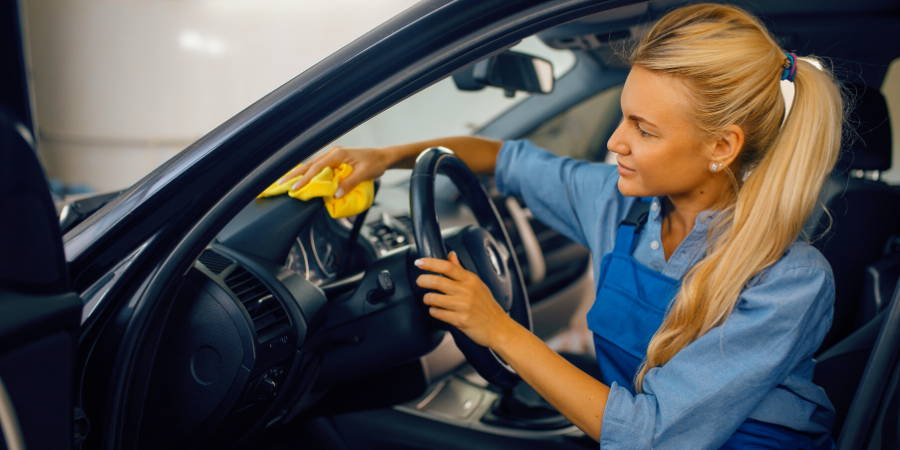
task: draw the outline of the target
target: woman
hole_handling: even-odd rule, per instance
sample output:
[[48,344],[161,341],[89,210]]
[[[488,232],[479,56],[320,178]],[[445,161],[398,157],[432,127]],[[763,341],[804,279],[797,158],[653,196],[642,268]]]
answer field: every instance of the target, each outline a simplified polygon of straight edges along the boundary
[[831,448],[828,428],[834,412],[823,390],[812,383],[813,355],[830,325],[834,292],[831,268],[820,253],[797,238],[838,155],[843,110],[838,87],[830,74],[811,59],[799,59],[781,49],[757,19],[736,7],[702,4],[679,8],[658,21],[632,52],[630,71],[621,96],[623,119],[607,144],[617,156],[617,166],[591,163],[554,156],[526,141],[501,142],[473,137],[448,138],[378,149],[332,148],[288,176],[304,175],[297,188],[322,168],[346,162],[356,170],[341,186],[343,192],[363,180],[378,177],[389,167],[410,167],[419,151],[436,145],[450,148],[476,172],[494,173],[501,193],[522,197],[537,218],[592,249],[598,294],[588,317],[602,376],[598,381],[572,365],[503,313],[486,286],[451,253],[449,260],[420,259],[415,264],[432,274],[419,276],[417,285],[436,291],[423,297],[432,316],[459,328],[475,341],[494,350],[558,410],[605,448]]

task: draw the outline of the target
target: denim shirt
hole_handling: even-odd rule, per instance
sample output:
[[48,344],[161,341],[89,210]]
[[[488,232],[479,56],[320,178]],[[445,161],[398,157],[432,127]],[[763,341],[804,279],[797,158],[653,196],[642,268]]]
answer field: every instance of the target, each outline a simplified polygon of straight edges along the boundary
[[[613,382],[603,416],[601,447],[605,449],[682,448],[719,448],[747,418],[814,434],[827,432],[833,419],[833,408],[823,389],[813,383],[814,354],[831,325],[834,297],[833,276],[828,262],[814,247],[796,240],[778,261],[752,278],[743,289],[731,315],[721,324],[685,347],[664,365],[648,370],[643,381],[643,393],[637,394]],[[507,141],[498,154],[495,175],[499,192],[521,198],[537,219],[591,250],[596,281],[602,256],[613,249],[616,230],[635,198],[623,196],[617,189],[618,173],[614,165],[587,162],[557,156],[526,141]],[[670,277],[680,279],[705,256],[707,227],[714,212],[699,213],[693,228],[666,261],[661,239],[662,217],[660,198],[652,201],[650,214],[633,255],[636,260]]]

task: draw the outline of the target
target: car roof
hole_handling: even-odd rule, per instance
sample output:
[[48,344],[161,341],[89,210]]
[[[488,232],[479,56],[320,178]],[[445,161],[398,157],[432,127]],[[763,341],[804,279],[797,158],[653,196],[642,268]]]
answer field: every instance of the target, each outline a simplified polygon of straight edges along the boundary
[[[890,63],[900,55],[900,40],[896,35],[900,27],[900,0],[827,0],[823,1],[749,0],[731,2],[760,16],[784,49],[803,55],[815,55],[829,58],[836,74],[844,82],[880,87]],[[624,66],[622,50],[639,37],[650,24],[670,10],[683,5],[696,2],[680,0],[657,0],[632,3],[578,19],[542,32],[538,35],[545,43],[554,48],[567,48],[594,53],[609,66]]]

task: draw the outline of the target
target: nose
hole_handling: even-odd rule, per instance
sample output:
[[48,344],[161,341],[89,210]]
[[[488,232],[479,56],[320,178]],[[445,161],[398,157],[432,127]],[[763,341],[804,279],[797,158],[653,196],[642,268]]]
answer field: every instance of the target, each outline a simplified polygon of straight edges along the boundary
[[624,117],[618,125],[608,140],[607,145],[609,151],[622,155],[626,155],[630,153],[629,148],[624,139],[624,128],[623,126],[625,122]]

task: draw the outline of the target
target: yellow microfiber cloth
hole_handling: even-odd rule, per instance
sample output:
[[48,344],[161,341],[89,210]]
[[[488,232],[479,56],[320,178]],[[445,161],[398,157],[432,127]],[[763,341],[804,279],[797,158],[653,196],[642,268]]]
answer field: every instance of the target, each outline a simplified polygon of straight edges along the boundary
[[372,180],[363,181],[339,198],[333,197],[340,183],[352,173],[353,169],[350,165],[343,163],[335,169],[328,167],[322,170],[304,186],[295,190],[291,190],[291,186],[303,176],[299,176],[281,183],[274,183],[261,193],[258,198],[272,197],[286,193],[291,197],[306,201],[313,198],[322,197],[326,208],[332,218],[341,218],[358,214],[366,210],[372,205],[374,198],[374,184]]

